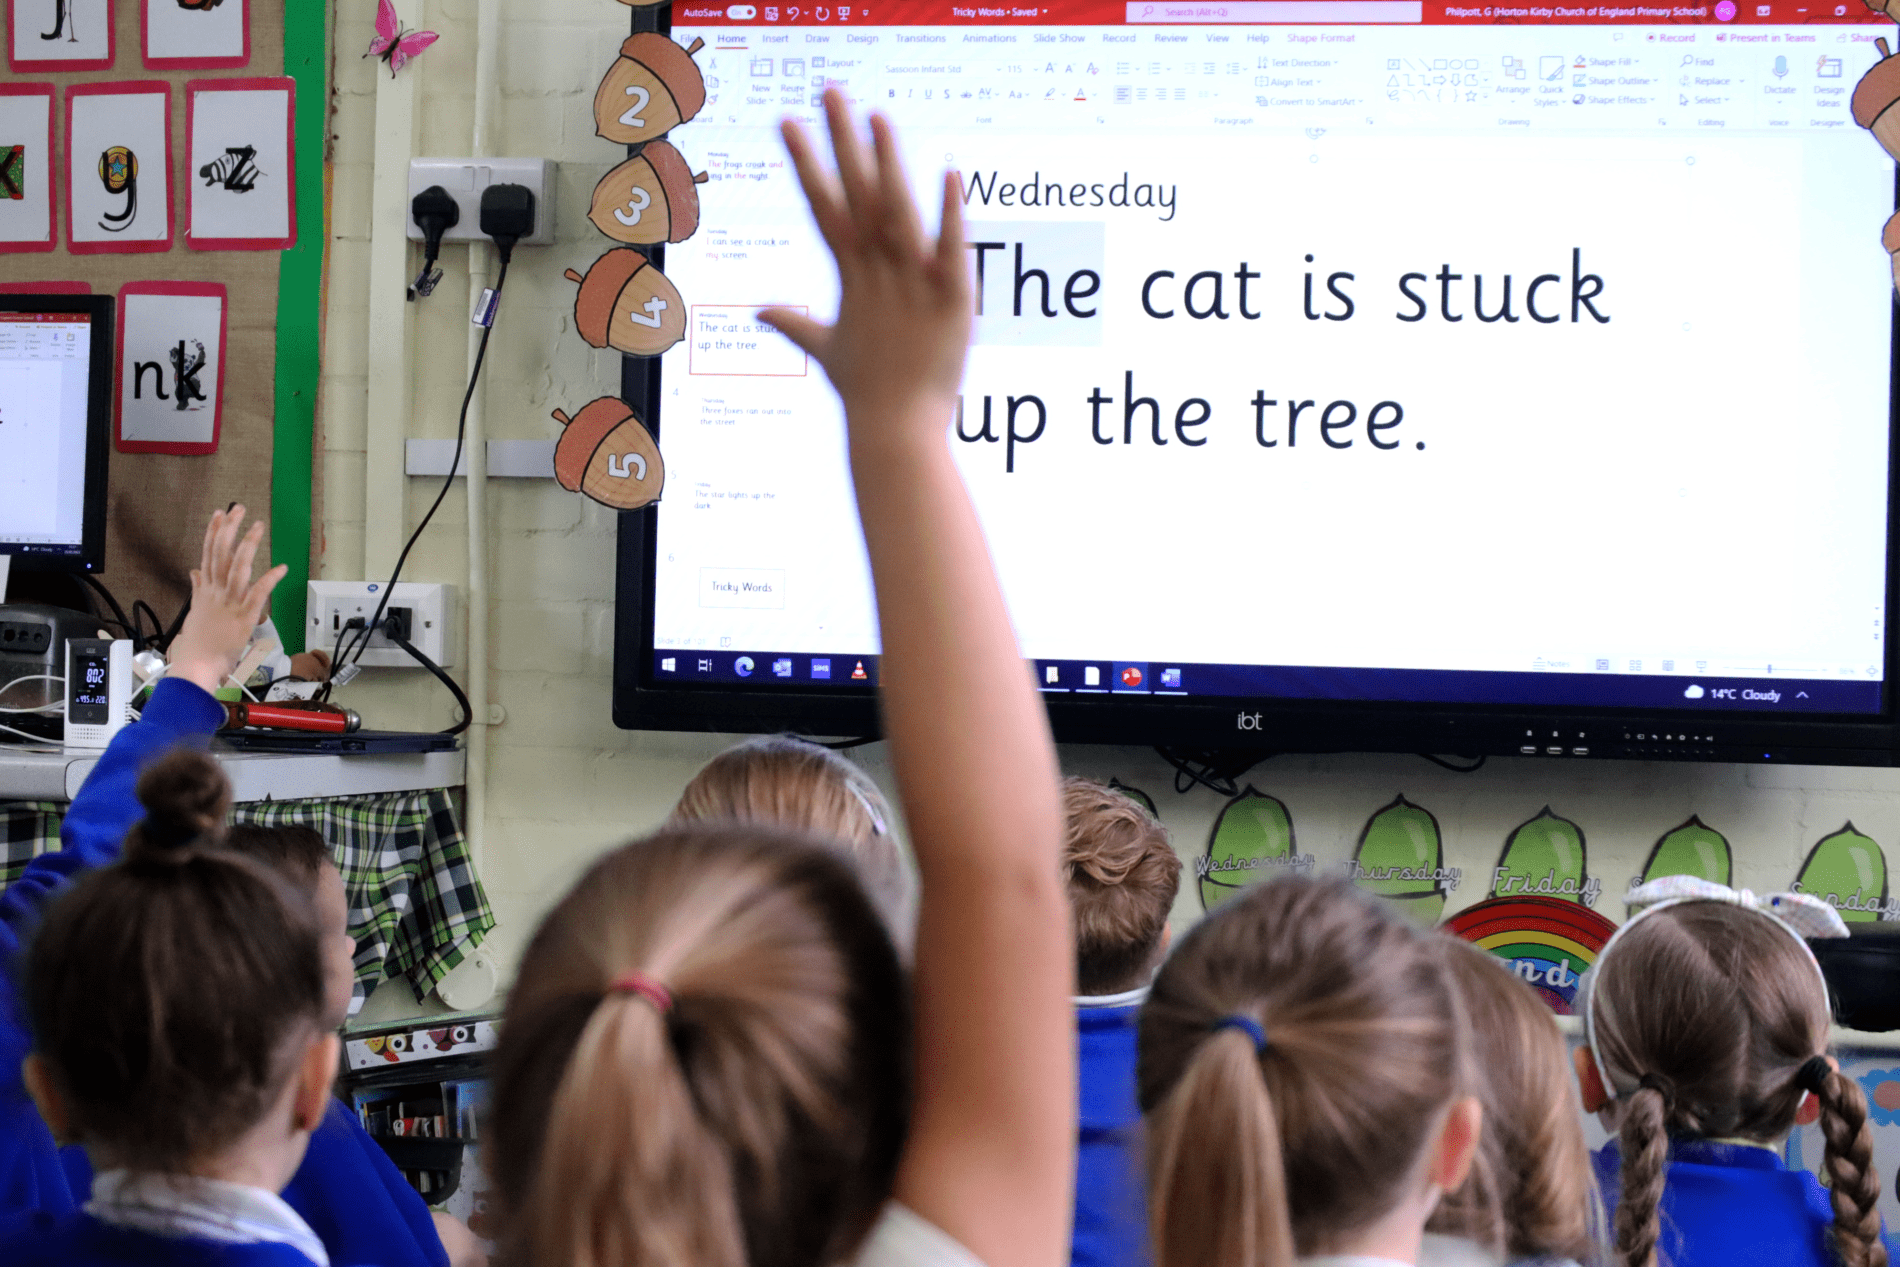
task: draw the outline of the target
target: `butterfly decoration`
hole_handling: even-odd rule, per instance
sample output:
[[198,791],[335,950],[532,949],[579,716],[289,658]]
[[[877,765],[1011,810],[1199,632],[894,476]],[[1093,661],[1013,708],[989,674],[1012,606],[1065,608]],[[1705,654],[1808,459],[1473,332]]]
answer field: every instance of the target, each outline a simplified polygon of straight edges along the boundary
[[410,60],[416,57],[440,37],[434,31],[414,31],[402,28],[391,0],[378,0],[378,11],[375,25],[377,33],[364,56],[376,56],[389,65],[392,77]]

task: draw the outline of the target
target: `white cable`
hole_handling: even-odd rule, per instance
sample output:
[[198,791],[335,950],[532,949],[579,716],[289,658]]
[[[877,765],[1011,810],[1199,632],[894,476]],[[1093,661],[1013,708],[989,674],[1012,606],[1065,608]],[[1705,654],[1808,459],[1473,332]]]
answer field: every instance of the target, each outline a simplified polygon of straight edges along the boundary
[[63,688],[66,680],[63,675],[43,673],[39,674],[26,675],[9,680],[4,686],[0,686],[0,691],[8,690],[18,683],[39,680],[44,680],[56,682]]
[[63,710],[63,702],[52,702],[38,706],[18,708],[5,706],[0,706],[0,714],[27,714],[51,712]]

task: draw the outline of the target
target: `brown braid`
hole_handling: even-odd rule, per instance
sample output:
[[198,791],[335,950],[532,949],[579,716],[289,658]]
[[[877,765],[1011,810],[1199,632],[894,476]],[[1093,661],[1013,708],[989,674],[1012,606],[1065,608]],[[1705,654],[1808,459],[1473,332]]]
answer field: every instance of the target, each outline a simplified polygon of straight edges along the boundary
[[1668,1143],[1665,1127],[1666,1105],[1662,1092],[1654,1086],[1643,1086],[1625,1100],[1619,1139],[1621,1158],[1621,1194],[1615,1215],[1615,1248],[1624,1267],[1657,1267],[1656,1246],[1659,1235],[1659,1209],[1666,1178]]
[[1830,1197],[1834,1214],[1834,1241],[1844,1267],[1886,1267],[1889,1258],[1880,1238],[1881,1221],[1877,1209],[1881,1181],[1873,1164],[1872,1133],[1868,1125],[1865,1094],[1855,1080],[1835,1071],[1822,1082],[1819,1097],[1821,1112],[1819,1123],[1825,1137],[1824,1165],[1830,1180]]

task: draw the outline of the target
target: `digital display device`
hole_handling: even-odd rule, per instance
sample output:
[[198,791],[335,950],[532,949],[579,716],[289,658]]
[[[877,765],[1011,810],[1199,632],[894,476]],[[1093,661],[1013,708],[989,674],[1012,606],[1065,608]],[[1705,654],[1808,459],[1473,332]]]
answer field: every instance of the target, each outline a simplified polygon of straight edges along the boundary
[[0,294],[0,554],[11,554],[14,566],[97,572],[103,567],[107,462],[109,450],[113,328],[111,296]]
[[1063,738],[1414,750],[1887,761],[1893,757],[1888,652],[1894,285],[1880,230],[1896,207],[1894,163],[1854,120],[1850,99],[1888,27],[1858,3],[1459,5],[1402,0],[1252,0],[1223,4],[874,0],[867,6],[681,4],[672,31],[707,76],[704,112],[669,138],[706,180],[697,234],[666,249],[663,269],[688,308],[687,336],[655,362],[629,362],[626,396],[655,424],[668,465],[664,504],[623,518],[616,714],[623,725],[850,732],[871,725],[878,648],[872,588],[851,494],[839,404],[818,366],[752,317],[768,302],[835,312],[836,276],[792,178],[775,127],[786,114],[814,123],[826,83],[891,116],[931,223],[945,166],[956,169],[979,313],[950,443],[978,508],[1024,652]]

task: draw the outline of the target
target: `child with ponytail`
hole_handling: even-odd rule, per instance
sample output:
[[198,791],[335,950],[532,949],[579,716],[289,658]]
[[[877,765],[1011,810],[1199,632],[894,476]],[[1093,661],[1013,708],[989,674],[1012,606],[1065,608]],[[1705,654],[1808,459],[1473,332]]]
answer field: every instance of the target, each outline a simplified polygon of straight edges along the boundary
[[485,1134],[502,1263],[518,1267],[822,1267],[1053,1267],[1066,1257],[1075,1145],[1074,960],[1058,858],[1063,833],[1054,754],[1042,705],[1015,640],[976,517],[947,444],[973,313],[956,180],[945,176],[939,238],[924,236],[888,123],[874,116],[868,151],[834,87],[824,97],[837,170],[825,170],[802,129],[787,123],[786,146],[843,284],[834,326],[779,308],[761,315],[822,365],[845,405],[851,467],[878,600],[884,724],[921,882],[913,990],[870,894],[834,843],[732,820],[673,827],[608,854],[550,911],[523,955],[493,1062],[492,1113]]
[[1156,1267],[1367,1267],[1418,1263],[1424,1228],[1442,1194],[1462,1185],[1478,1148],[1482,1110],[1470,1091],[1463,1010],[1432,938],[1345,883],[1290,876],[1261,884],[1220,907],[1183,938],[1157,975],[1139,1023],[1139,1089],[1147,1126],[1150,1213]]
[[[1608,941],[1579,991],[1586,1043],[1574,1056],[1585,1110],[1598,1111],[1617,1136],[1594,1159],[1605,1201],[1613,1207],[1615,1261],[1627,1267],[1696,1267],[1756,1263],[1790,1267],[1884,1267],[1889,1260],[1876,1207],[1879,1191],[1864,1093],[1826,1053],[1830,1016],[1828,989],[1806,937],[1848,935],[1836,912],[1811,896],[1781,894],[1766,899],[1690,877],[1667,877],[1634,890],[1628,900],[1639,911]],[[1818,1100],[1829,1188],[1783,1164],[1779,1150],[1807,1097]]]
[[1471,1030],[1471,1062],[1485,1117],[1478,1162],[1462,1186],[1446,1195],[1428,1224],[1421,1267],[1573,1267],[1596,1260],[1598,1203],[1565,1041],[1548,1006],[1498,958],[1454,937],[1443,936],[1440,945],[1447,970],[1462,999]]

